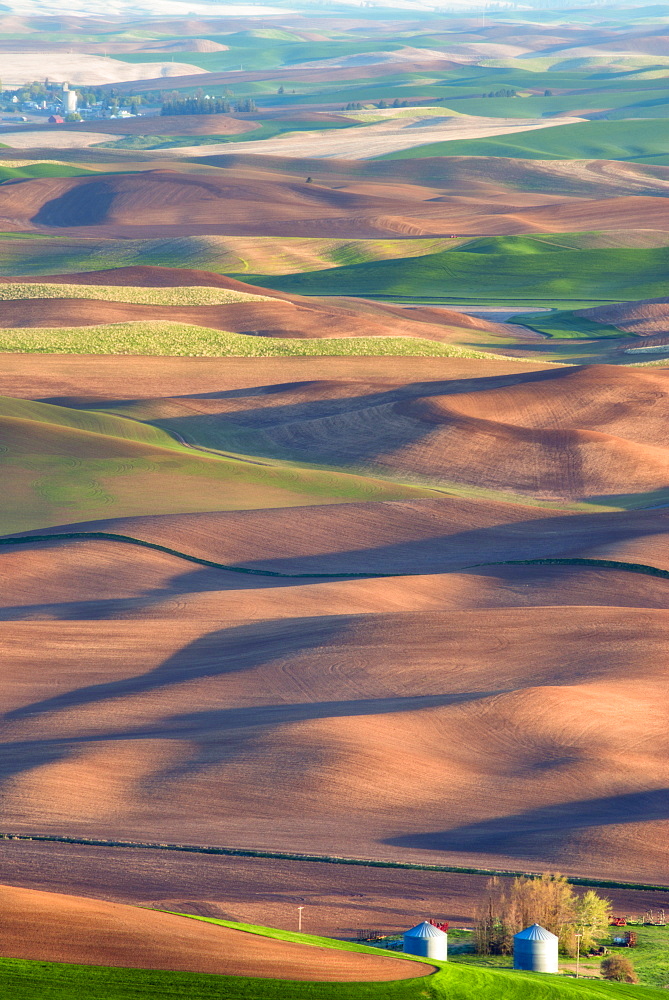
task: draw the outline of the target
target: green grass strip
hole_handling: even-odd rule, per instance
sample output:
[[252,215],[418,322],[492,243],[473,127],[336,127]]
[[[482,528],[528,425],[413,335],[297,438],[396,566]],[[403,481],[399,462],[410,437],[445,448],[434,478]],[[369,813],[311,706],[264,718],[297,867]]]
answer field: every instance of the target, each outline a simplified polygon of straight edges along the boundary
[[[193,563],[230,572],[268,577],[299,579],[335,579],[390,578],[409,576],[423,576],[423,572],[400,572],[386,573],[374,571],[343,573],[339,572],[323,573],[291,573],[225,564],[184,553],[158,543],[112,532],[75,532],[69,532],[0,537],[0,545],[28,544],[65,539],[72,540],[86,539],[107,540],[137,545],[163,552]],[[524,560],[501,560],[472,564],[458,568],[456,572],[464,572],[471,569],[509,565],[552,565],[581,566],[625,571],[669,579],[669,571],[645,564],[581,557],[543,557]]]
[[[541,873],[522,870],[451,865],[389,860],[380,860],[317,854],[201,845],[130,841],[113,839],[91,838],[52,834],[21,834],[0,832],[0,840],[73,844],[78,846],[115,847],[238,857],[334,864],[374,868],[383,868],[506,877],[514,878],[524,876],[540,877]],[[568,876],[569,884],[606,888],[615,888],[666,892],[669,885],[594,878],[582,876]]]
[[[429,962],[440,967],[437,972],[424,977],[382,982],[321,982],[221,976],[213,974],[144,969],[116,968],[0,958],[0,995],[11,1000],[158,1000],[307,1000],[461,1000],[569,1000],[600,1000],[604,998],[661,998],[667,995],[658,989],[585,979],[483,968],[471,965]],[[329,939],[327,947],[337,947]]]

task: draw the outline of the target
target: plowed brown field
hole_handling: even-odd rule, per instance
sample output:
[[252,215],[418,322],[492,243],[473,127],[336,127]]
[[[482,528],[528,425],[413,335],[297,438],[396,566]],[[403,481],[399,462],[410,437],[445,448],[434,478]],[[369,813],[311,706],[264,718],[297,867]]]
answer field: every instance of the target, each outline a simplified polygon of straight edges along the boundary
[[12,133],[29,133],[35,135],[35,146],[48,143],[43,134],[63,131],[104,133],[111,135],[205,135],[229,135],[250,132],[258,127],[257,123],[236,118],[223,114],[190,116],[181,115],[148,117],[144,116],[111,120],[107,119],[92,119],[82,122],[53,125],[39,125],[17,126]]
[[[120,541],[66,539],[1,547],[4,588],[0,633],[5,736],[0,764],[6,829],[207,844],[536,869],[660,881],[666,869],[667,712],[658,690],[663,689],[667,580],[607,566],[508,566],[516,559],[596,558],[669,569],[664,513],[650,495],[663,489],[666,374],[660,370],[575,369],[453,359],[51,359],[7,357],[1,387],[17,395],[103,409],[172,430],[193,443],[245,453],[252,462],[315,462],[346,468],[380,466],[404,481],[412,475],[459,481],[459,494],[412,500],[240,510],[88,520],[78,515],[76,531],[117,533],[252,572],[233,573]],[[645,500],[649,508],[620,510],[607,494],[621,492],[634,507]],[[511,484],[527,493],[522,503],[502,499]],[[570,496],[589,496],[593,506],[566,502]],[[205,897],[227,912],[219,892]],[[548,507],[536,501],[541,492],[555,497]]]
[[308,382],[280,387],[272,393],[226,396],[128,405],[124,412],[141,419],[157,419],[189,441],[211,447],[234,448],[242,433],[263,455],[370,469],[444,485],[455,483],[548,499],[572,499],[649,492],[665,487],[669,473],[665,428],[667,416],[667,372],[593,366],[585,367],[557,367],[541,373],[529,371],[505,385],[493,377],[464,386],[459,379],[387,386],[344,382]]
[[11,829],[156,840],[216,843],[354,855],[554,867],[596,874],[662,880],[666,855],[667,706],[656,696],[662,684],[667,615],[664,610],[575,607],[543,608],[325,616],[257,622],[179,618],[157,621],[58,622],[10,622],[1,626],[4,660],[2,691],[6,728],[3,775],[5,825]]
[[4,957],[104,966],[159,969],[214,973],[221,975],[323,981],[386,981],[421,977],[435,970],[431,967],[406,961],[396,957],[342,951],[271,939],[175,915],[104,901],[2,885],[0,889],[0,903],[5,919],[2,948]]
[[[334,179],[344,172],[343,160],[326,170],[318,166],[326,161],[292,161],[273,157],[248,157],[257,164],[241,173],[231,165],[244,162],[243,154],[205,157],[203,161],[219,164],[219,170],[207,174],[180,165],[178,169],[145,169],[137,173],[101,173],[93,177],[41,178],[3,185],[0,191],[0,223],[5,231],[34,231],[78,235],[91,231],[99,236],[238,235],[337,237],[492,235],[630,228],[669,230],[666,200],[646,196],[668,187],[660,167],[661,177],[648,177],[642,169],[618,164],[599,181],[598,163],[572,166],[539,163],[521,185],[516,183],[515,160],[502,172],[498,166],[486,180],[474,173],[467,183],[461,161],[446,170],[435,167],[435,161],[421,161],[421,168],[408,168],[388,182],[384,171],[350,177],[341,185]],[[596,179],[600,196],[586,200],[582,195],[592,189]],[[299,167],[314,174],[315,182],[307,185]]]
[[[0,861],[5,882],[34,889],[44,889],[219,918],[295,930],[297,906],[304,905],[303,926],[310,933],[336,937],[355,937],[359,929],[400,932],[429,916],[451,921],[455,926],[471,926],[486,886],[487,876],[258,858],[215,856],[138,849],[0,840]],[[605,895],[613,901],[614,913],[642,915],[649,909],[669,908],[669,892],[648,892],[606,888]]]
[[597,322],[613,325],[636,336],[651,337],[654,343],[660,337],[666,337],[669,333],[669,299],[665,298],[601,306],[581,311],[577,314]]

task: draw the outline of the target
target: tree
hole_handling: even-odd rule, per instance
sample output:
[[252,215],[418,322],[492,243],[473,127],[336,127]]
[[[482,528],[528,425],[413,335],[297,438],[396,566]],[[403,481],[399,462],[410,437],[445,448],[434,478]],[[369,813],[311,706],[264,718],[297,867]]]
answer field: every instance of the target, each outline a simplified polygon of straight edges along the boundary
[[71,112],[66,114],[64,120],[67,122],[79,122],[83,120],[80,114],[76,112]]
[[611,912],[611,902],[607,899],[599,896],[593,890],[589,890],[577,900],[575,908],[576,914],[576,923],[582,932],[581,948],[585,951],[589,951],[595,946],[596,940],[602,937],[607,933]]
[[590,890],[579,898],[565,877],[558,874],[544,874],[540,877],[517,877],[504,889],[499,878],[489,881],[487,896],[479,911],[476,932],[477,948],[481,954],[509,954],[512,948],[514,934],[536,922],[558,936],[561,950],[570,954],[576,953],[576,931],[582,932],[583,950],[592,948],[596,938],[604,935],[608,927],[610,903]]
[[258,110],[255,101],[251,98],[245,98],[245,99],[238,101],[235,106],[235,111],[239,113],[255,112]]
[[277,94],[282,95],[285,93],[283,85],[282,85],[278,87]]
[[633,965],[630,959],[622,955],[611,955],[603,960],[601,964],[601,971],[603,978],[608,980],[633,984],[639,981],[635,973]]
[[504,914],[508,905],[508,899],[501,887],[501,882],[498,877],[494,877],[487,882],[487,895],[485,901],[479,906],[475,931],[476,949],[478,953],[483,955],[494,954],[510,954],[513,946],[513,930],[505,922]]
[[553,96],[552,92],[550,89],[546,89],[544,93],[545,98],[546,97],[550,97]]

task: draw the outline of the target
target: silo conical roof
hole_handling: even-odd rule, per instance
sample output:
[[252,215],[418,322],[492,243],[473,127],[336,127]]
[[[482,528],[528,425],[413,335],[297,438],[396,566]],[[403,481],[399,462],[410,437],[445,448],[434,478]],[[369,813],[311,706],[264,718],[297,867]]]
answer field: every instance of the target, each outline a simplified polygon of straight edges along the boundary
[[533,941],[544,941],[557,940],[557,936],[552,933],[541,926],[535,923],[514,935],[514,939]]
[[433,938],[444,937],[446,936],[445,932],[426,921],[424,921],[404,933],[404,937],[421,938]]

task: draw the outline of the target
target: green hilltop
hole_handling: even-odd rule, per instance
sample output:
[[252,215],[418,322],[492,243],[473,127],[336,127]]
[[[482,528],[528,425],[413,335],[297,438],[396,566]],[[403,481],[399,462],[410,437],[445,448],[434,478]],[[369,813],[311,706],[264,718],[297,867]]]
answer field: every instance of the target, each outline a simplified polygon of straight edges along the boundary
[[666,277],[669,272],[669,248],[641,249],[618,248],[604,249],[575,249],[547,244],[529,237],[485,237],[453,250],[412,258],[363,263],[296,275],[246,277],[247,281],[291,293],[322,296],[341,295],[451,302],[506,302],[579,307],[576,303],[632,300],[659,297],[666,293]]
[[487,138],[440,142],[398,151],[377,158],[394,160],[442,156],[493,156],[526,159],[597,159],[620,160],[661,165],[669,163],[669,119],[642,119],[636,120],[598,120],[581,122]]

